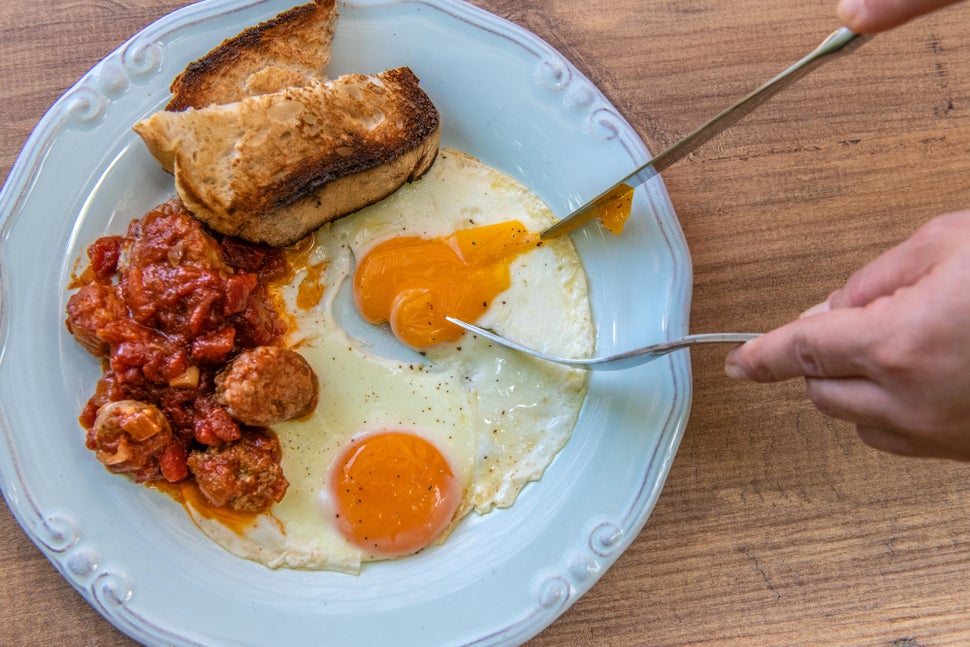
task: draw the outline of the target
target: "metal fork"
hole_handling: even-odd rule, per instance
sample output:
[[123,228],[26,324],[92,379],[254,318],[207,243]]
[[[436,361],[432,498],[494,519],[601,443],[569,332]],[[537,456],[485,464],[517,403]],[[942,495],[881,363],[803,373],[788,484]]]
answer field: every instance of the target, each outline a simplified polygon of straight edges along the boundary
[[482,328],[447,315],[446,320],[472,333],[506,347],[548,361],[568,366],[597,370],[620,370],[637,366],[650,362],[672,352],[697,344],[722,343],[742,343],[758,337],[761,333],[714,333],[689,335],[676,339],[601,358],[576,359],[557,357],[526,347],[501,336],[488,329]]

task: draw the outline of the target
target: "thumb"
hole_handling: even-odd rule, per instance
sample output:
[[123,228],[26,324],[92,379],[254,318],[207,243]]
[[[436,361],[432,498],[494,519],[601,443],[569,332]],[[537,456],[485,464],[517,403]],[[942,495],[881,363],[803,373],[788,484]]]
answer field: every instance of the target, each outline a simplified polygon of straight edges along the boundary
[[803,313],[803,317],[829,309],[864,306],[881,297],[893,295],[899,289],[914,285],[927,277],[948,253],[949,248],[970,248],[970,210],[940,216],[925,223],[909,238],[886,251],[855,272],[846,282],[842,288],[836,290],[823,302]]
[[[915,235],[888,250],[858,270],[848,279],[843,287],[833,292],[824,303],[830,309],[865,306],[880,297],[892,295],[896,290],[915,284],[926,275],[937,261],[940,239],[925,235]],[[805,313],[803,316],[817,312],[817,307]]]
[[837,7],[838,17],[845,25],[857,33],[875,33],[885,31],[898,26],[914,18],[956,2],[958,0],[839,0]]

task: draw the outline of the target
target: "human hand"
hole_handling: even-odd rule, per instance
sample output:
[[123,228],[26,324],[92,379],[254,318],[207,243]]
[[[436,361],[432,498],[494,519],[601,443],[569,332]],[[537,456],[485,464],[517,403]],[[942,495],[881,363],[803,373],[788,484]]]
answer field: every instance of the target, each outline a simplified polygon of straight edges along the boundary
[[727,357],[726,372],[732,377],[766,383],[805,376],[809,398],[825,414],[855,423],[860,437],[871,446],[894,453],[915,456],[933,456],[970,460],[970,210],[938,217],[920,228],[910,239],[891,249],[854,274],[841,289],[834,291],[827,300],[803,314],[801,318],[734,349]]
[[838,17],[845,25],[857,33],[874,33],[884,31],[900,25],[914,18],[951,4],[955,4],[958,0],[839,0],[837,7]]

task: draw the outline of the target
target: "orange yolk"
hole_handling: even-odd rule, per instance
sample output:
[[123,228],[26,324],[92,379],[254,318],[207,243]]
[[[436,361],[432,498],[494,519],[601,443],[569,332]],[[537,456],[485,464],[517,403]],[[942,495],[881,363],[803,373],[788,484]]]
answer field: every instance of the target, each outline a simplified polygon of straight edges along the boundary
[[380,243],[359,261],[354,280],[354,293],[358,311],[365,320],[371,323],[389,322],[396,337],[411,347],[423,348],[460,338],[464,330],[447,322],[444,317],[450,316],[467,321],[477,321],[497,295],[509,288],[511,282],[509,266],[515,258],[540,244],[538,235],[529,233],[520,221],[508,222],[462,230],[442,238],[396,237]]
[[617,235],[621,234],[625,224],[631,214],[632,204],[635,189],[625,184],[621,184],[610,191],[607,195],[603,197],[596,214],[599,216],[605,228],[613,234]]
[[353,442],[338,457],[331,471],[330,484],[337,514],[337,527],[347,540],[372,554],[388,557],[402,556],[414,553],[428,545],[448,526],[461,500],[461,487],[448,462],[435,446],[419,436],[404,432],[380,432]]

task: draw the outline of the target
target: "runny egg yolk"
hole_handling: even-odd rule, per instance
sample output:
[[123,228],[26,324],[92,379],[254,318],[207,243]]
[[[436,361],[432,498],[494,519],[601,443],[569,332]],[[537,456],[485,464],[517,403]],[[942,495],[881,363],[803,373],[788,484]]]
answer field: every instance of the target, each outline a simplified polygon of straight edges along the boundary
[[393,557],[411,554],[427,546],[448,526],[462,498],[461,486],[446,459],[434,445],[415,434],[393,431],[372,434],[354,442],[339,455],[331,471],[330,488],[337,515],[337,526],[345,538],[353,544],[375,555]]
[[631,213],[635,188],[625,184],[616,185],[607,195],[602,197],[597,214],[606,229],[612,233],[618,235],[622,233],[625,224]]
[[509,221],[492,225],[461,230],[444,237],[429,239],[417,237],[395,237],[380,243],[360,260],[354,278],[354,294],[359,314],[370,323],[389,322],[396,337],[413,348],[423,348],[460,338],[464,330],[447,322],[445,315],[468,321],[475,321],[485,312],[494,298],[510,287],[510,264],[516,257],[540,245],[538,235],[530,233],[520,221]]

